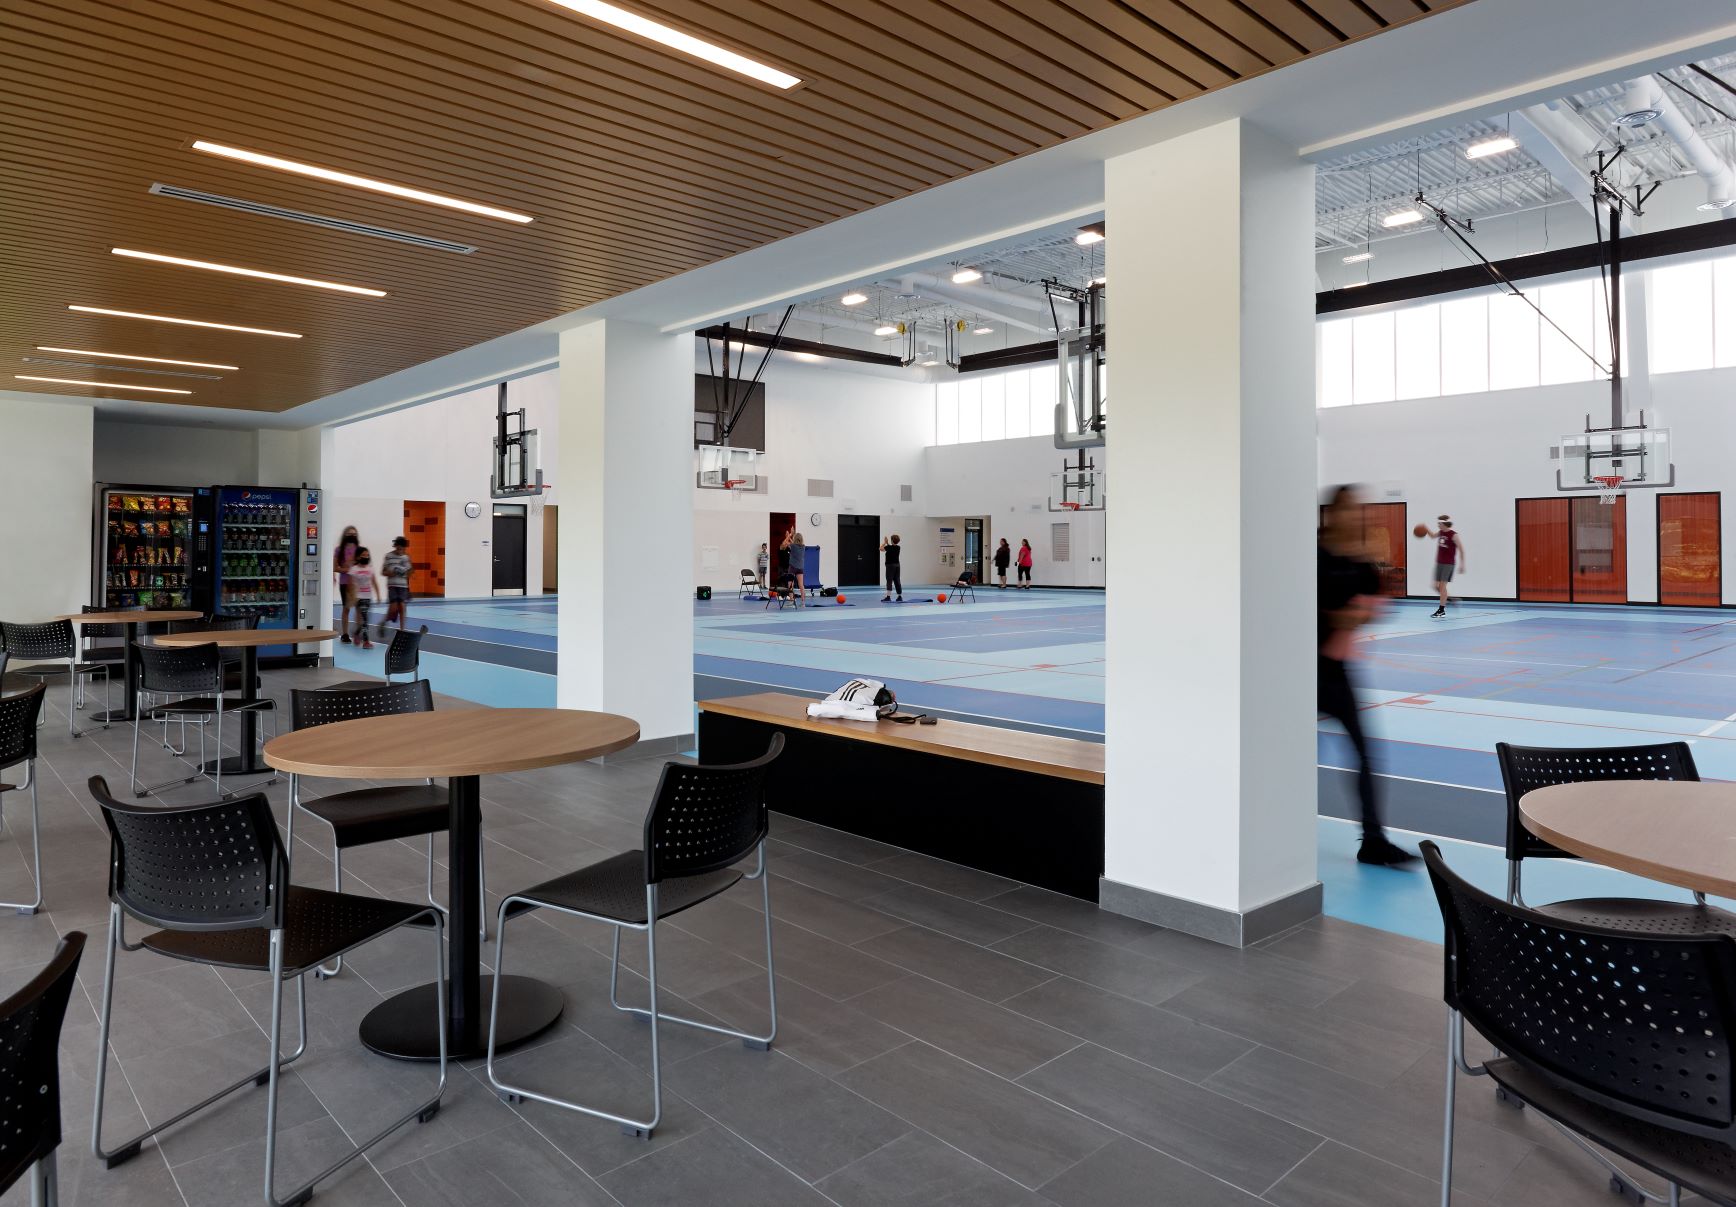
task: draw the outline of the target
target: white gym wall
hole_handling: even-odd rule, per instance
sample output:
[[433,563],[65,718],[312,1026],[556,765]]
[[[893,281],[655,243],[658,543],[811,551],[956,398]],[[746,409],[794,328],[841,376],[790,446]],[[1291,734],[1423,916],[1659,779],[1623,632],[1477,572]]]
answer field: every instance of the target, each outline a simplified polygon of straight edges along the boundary
[[[1588,412],[1599,427],[1608,423],[1609,387],[1606,381],[1322,409],[1317,413],[1321,486],[1352,482],[1368,484],[1372,501],[1405,501],[1408,523],[1431,522],[1439,513],[1450,513],[1466,541],[1468,571],[1453,587],[1467,597],[1512,598],[1516,591],[1516,498],[1554,495],[1556,466],[1547,455],[1563,434],[1581,430]],[[1736,532],[1736,477],[1727,452],[1736,445],[1736,368],[1653,375],[1648,421],[1671,430],[1678,491],[1722,491],[1723,532]],[[1657,600],[1655,490],[1631,490],[1627,496],[1628,593],[1633,602]],[[1432,546],[1412,540],[1408,562],[1408,593],[1432,596]],[[1736,603],[1736,547],[1725,539],[1724,603]]]

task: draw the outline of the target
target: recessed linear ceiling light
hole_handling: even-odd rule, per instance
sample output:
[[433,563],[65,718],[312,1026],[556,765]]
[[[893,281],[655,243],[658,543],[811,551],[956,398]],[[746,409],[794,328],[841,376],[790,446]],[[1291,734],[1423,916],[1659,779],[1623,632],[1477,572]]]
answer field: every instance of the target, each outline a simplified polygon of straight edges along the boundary
[[784,90],[795,87],[802,82],[800,78],[684,32],[600,0],[552,0],[557,4],[572,11],[721,67]]
[[239,367],[232,365],[190,361],[60,347],[46,346],[36,346],[36,350],[40,351],[160,364],[187,367],[239,371]]
[[1381,219],[1383,227],[1394,228],[1419,222],[1423,220],[1422,213],[1414,209],[1406,209],[1387,215]]
[[980,270],[973,267],[962,267],[953,272],[950,279],[955,284],[967,284],[976,282],[981,280],[983,275]]
[[1084,246],[1102,242],[1106,238],[1105,227],[1103,223],[1094,223],[1080,228],[1074,239],[1076,244]]
[[861,304],[868,300],[867,295],[861,292],[853,291],[843,295],[840,300],[842,305],[847,306],[853,306]]
[[890,324],[885,324],[878,326],[873,333],[878,336],[889,336],[898,334],[898,327]]
[[1363,251],[1342,257],[1342,262],[1346,264],[1352,264],[1365,262],[1374,258],[1374,253],[1367,251]]
[[993,333],[993,326],[978,326],[973,330],[973,334],[984,335]]
[[204,140],[196,140],[191,145],[195,150],[257,165],[485,216],[521,223],[531,223],[533,218],[525,214],[361,176]]
[[386,297],[386,292],[382,290],[209,262],[123,248],[112,248],[110,253],[120,256],[167,264],[221,272],[230,274],[294,284],[374,297]]
[[75,312],[136,319],[269,336],[299,339],[304,337],[297,333],[168,316],[79,305],[69,305],[68,309]]
[[190,390],[177,388],[144,386],[131,383],[107,383],[42,376],[22,375],[14,375],[17,380],[42,382],[100,388],[186,395],[191,394]]
[[1478,159],[1507,152],[1516,149],[1519,145],[1517,140],[1509,136],[1497,136],[1472,144],[1466,148],[1465,154],[1467,159]]

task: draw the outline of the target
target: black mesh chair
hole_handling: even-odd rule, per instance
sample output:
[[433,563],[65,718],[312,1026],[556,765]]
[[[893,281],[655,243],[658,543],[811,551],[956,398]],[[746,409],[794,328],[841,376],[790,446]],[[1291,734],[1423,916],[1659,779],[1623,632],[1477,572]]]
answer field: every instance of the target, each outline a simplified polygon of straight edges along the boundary
[[394,675],[407,674],[414,680],[419,679],[419,652],[421,643],[428,631],[427,625],[423,625],[415,632],[400,628],[396,631],[385,654],[383,672],[389,683]]
[[[1736,1088],[1732,1044],[1736,1042],[1736,939],[1726,935],[1661,935],[1564,920],[1485,894],[1451,872],[1433,841],[1421,846],[1445,925],[1445,998],[1449,1014],[1442,1204],[1451,1207],[1456,1075],[1489,1076],[1516,1098],[1548,1118],[1605,1166],[1617,1191],[1639,1190],[1593,1143],[1620,1155],[1669,1182],[1667,1197],[1643,1191],[1647,1198],[1677,1204],[1684,1188],[1724,1204],[1736,1201]],[[1465,1021],[1503,1054],[1474,1067],[1464,1056]]]
[[[439,912],[427,906],[290,885],[288,857],[264,794],[184,806],[138,805],[114,799],[101,776],[88,782],[111,833],[109,928],[101,1003],[92,1150],[110,1169],[139,1154],[143,1142],[250,1084],[267,1087],[263,1197],[274,1206],[307,1202],[318,1183],[412,1120],[427,1121],[438,1111],[448,1072],[445,1015],[444,929]],[[322,963],[421,918],[433,922],[437,990],[433,998],[439,1022],[439,1075],[433,1095],[281,1199],[276,1192],[277,1107],[281,1067],[300,1057],[307,1047],[305,974]],[[102,1128],[116,957],[125,914],[158,929],[143,936],[138,945],[167,958],[210,966],[268,973],[273,984],[267,1065],[110,1150],[103,1147]],[[300,1026],[298,1047],[286,1057],[282,1050],[283,987],[290,978],[296,983]]]
[[12,663],[10,673],[24,675],[42,681],[65,674],[72,688],[68,703],[69,733],[74,738],[82,735],[76,724],[76,709],[83,707],[78,686],[82,681],[100,673],[105,678],[105,694],[110,668],[106,663],[81,661],[79,646],[72,623],[66,619],[36,624],[19,624],[0,622],[0,637]]
[[193,782],[203,773],[205,743],[203,726],[200,731],[200,756],[193,775],[141,789],[137,774],[139,733],[144,722],[209,717],[213,723],[217,756],[212,777],[219,794],[222,788],[223,717],[245,710],[270,711],[271,700],[248,701],[224,695],[225,672],[219,648],[212,644],[178,647],[135,644],[139,664],[139,701],[135,709],[130,786],[137,796],[146,796],[168,787]]
[[[419,653],[421,642],[428,630],[424,624],[415,633],[402,629],[396,630],[384,656],[383,673],[385,683],[391,683],[393,675],[410,674],[412,681],[419,680]],[[323,690],[350,690],[380,686],[380,681],[371,679],[345,680]]]
[[[1507,807],[1506,853],[1509,865],[1506,899],[1523,905],[1521,867],[1525,859],[1574,859],[1578,857],[1532,834],[1524,825],[1518,802],[1525,794],[1541,788],[1565,784],[1609,780],[1699,780],[1690,748],[1684,741],[1643,746],[1565,749],[1521,747],[1499,742],[1496,748],[1503,778]],[[1585,923],[1661,933],[1736,933],[1736,914],[1708,905],[1703,894],[1696,893],[1694,904],[1627,898],[1578,899],[1531,907],[1550,916]]]
[[[342,890],[342,856],[345,849],[361,845],[427,835],[427,891],[430,904],[441,909],[434,897],[434,836],[450,828],[450,800],[447,788],[431,782],[365,788],[302,800],[299,775],[290,776],[289,844],[292,850],[295,813],[304,811],[333,828],[334,890]],[[291,690],[291,721],[295,730],[359,718],[433,711],[432,690],[427,680],[394,684],[358,683],[347,687]],[[479,864],[478,879],[483,919],[482,940],[487,940],[485,881]],[[341,969],[341,960],[333,966],[317,969],[316,978],[335,976]]]
[[[105,684],[105,706],[112,709],[109,688],[116,676],[124,677],[128,645],[131,638],[130,626],[122,624],[84,624],[77,627],[77,634],[81,647],[80,660],[92,665],[106,665],[109,669]],[[84,613],[145,610],[140,605],[118,608],[87,604],[80,609]]]
[[[486,1062],[489,1081],[506,1102],[527,1098],[615,1122],[628,1134],[649,1137],[662,1117],[659,1022],[670,1022],[736,1038],[751,1048],[768,1051],[777,1029],[772,923],[765,843],[769,825],[764,790],[767,769],[784,748],[783,734],[774,734],[765,755],[745,764],[712,766],[666,763],[644,827],[644,849],[623,853],[505,898],[497,910],[497,949]],[[643,1121],[503,1082],[495,1071],[499,987],[504,977],[507,919],[527,910],[515,907],[547,908],[614,926],[610,995],[614,1008],[650,1020],[652,1115]],[[658,976],[655,923],[719,895],[744,878],[760,880],[765,931],[770,1027],[763,1036],[663,1013],[657,1006]],[[645,931],[647,938],[648,1005],[644,1008],[622,1005],[618,996],[621,929]],[[757,869],[748,875],[734,865],[757,851]]]
[[32,1207],[54,1207],[57,1202],[56,1151],[61,1141],[59,1063],[60,1034],[86,936],[77,930],[64,936],[47,966],[23,987],[0,1004],[0,1195],[29,1173]]
[[34,914],[41,905],[43,896],[40,843],[40,819],[36,770],[37,748],[37,719],[41,711],[46,686],[40,682],[25,692],[0,697],[0,773],[17,766],[25,767],[25,779],[18,783],[0,782],[0,819],[3,819],[3,807],[6,793],[28,789],[31,797],[34,895],[32,902],[0,903],[0,908],[13,908],[23,915]]

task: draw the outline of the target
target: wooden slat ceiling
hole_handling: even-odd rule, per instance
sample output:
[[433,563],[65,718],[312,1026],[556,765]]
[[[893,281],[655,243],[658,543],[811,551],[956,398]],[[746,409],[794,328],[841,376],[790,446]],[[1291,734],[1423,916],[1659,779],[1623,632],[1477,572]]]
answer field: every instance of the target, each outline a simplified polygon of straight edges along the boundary
[[[645,0],[644,14],[795,73],[804,86],[782,93],[590,21],[544,0],[148,0],[0,0],[0,359],[8,368],[0,387],[279,411],[1088,132],[1466,0]],[[210,140],[529,213],[535,222],[517,225],[195,153],[193,139]],[[465,256],[152,195],[157,182],[474,245]],[[38,344],[239,365],[219,381],[50,365],[24,363]],[[116,246],[380,288],[388,298],[368,298],[114,257]],[[302,332],[289,340],[71,313],[70,303]],[[12,381],[16,372],[191,388],[183,397]]]

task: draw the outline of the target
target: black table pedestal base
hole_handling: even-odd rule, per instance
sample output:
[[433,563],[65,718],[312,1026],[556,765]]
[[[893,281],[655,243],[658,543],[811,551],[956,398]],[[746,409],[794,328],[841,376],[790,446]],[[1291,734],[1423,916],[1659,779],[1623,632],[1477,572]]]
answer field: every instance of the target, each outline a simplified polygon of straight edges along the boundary
[[[439,1055],[435,1000],[436,986],[431,983],[400,992],[374,1008],[360,1024],[360,1039],[373,1052],[403,1060],[434,1061]],[[564,996],[558,988],[534,978],[508,975],[502,983],[500,1001],[501,1014],[496,1037],[497,1051],[505,1051],[532,1038],[557,1022],[564,1009]],[[448,1034],[448,1055],[451,1060],[479,1059],[486,1054],[493,977],[480,977],[479,1016],[473,1042],[462,1042],[457,1035]]]

